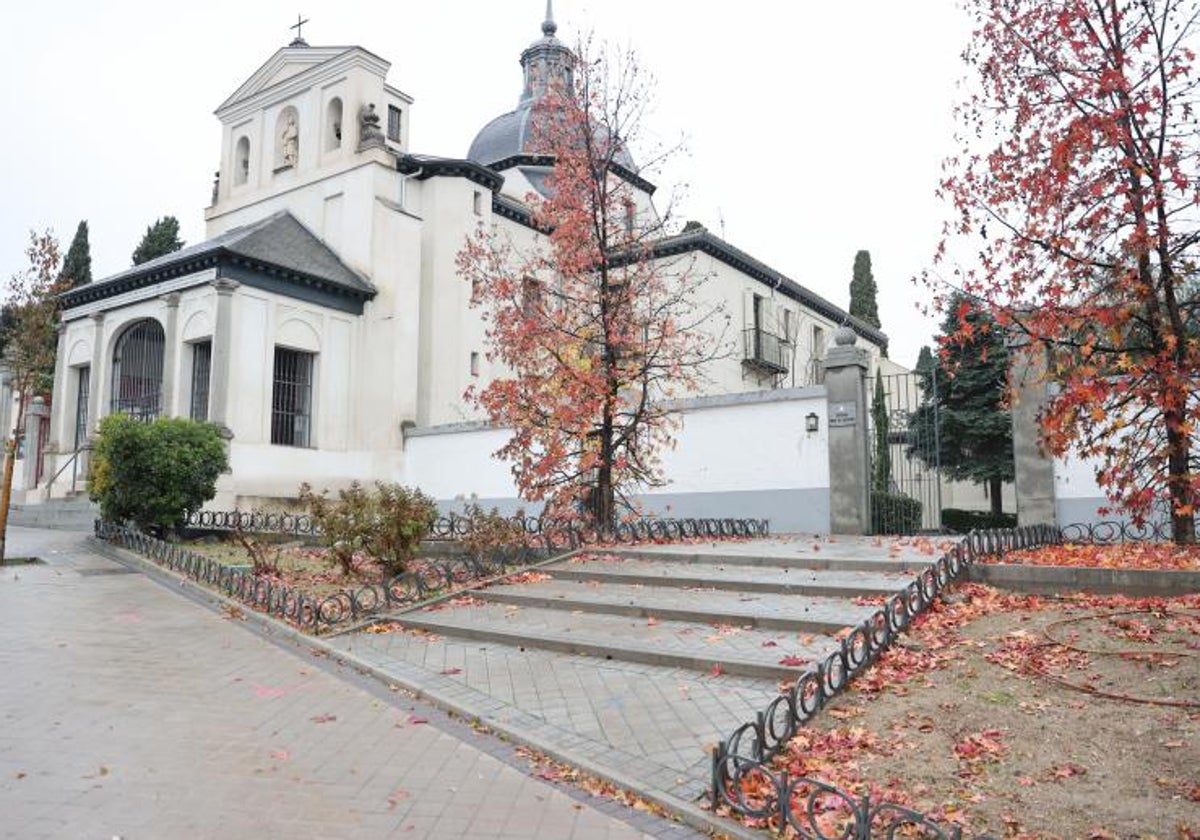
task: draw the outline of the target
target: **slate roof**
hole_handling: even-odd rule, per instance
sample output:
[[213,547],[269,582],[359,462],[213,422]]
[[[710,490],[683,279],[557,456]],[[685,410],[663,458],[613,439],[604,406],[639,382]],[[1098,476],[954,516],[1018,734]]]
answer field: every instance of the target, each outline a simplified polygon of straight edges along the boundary
[[66,292],[61,296],[62,306],[69,308],[109,297],[169,279],[197,272],[208,268],[227,265],[268,273],[286,294],[288,286],[315,289],[325,294],[361,302],[375,297],[376,289],[367,279],[344,263],[335,253],[285,209],[248,225],[232,229],[211,239],[189,246],[108,277]]

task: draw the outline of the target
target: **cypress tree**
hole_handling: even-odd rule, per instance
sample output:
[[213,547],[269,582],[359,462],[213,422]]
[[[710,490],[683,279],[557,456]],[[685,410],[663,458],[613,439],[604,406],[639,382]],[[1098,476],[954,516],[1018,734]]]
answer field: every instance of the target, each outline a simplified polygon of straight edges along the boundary
[[179,221],[173,216],[169,215],[158,219],[155,223],[148,227],[144,236],[132,255],[132,262],[134,266],[178,250],[183,247],[184,243],[179,237]]
[[58,279],[60,288],[74,288],[92,282],[88,221],[82,220],[78,225],[76,232],[64,259]]
[[877,286],[873,276],[869,251],[860,249],[855,256],[852,280],[850,284],[850,293],[849,314],[878,329],[881,325],[877,302]]

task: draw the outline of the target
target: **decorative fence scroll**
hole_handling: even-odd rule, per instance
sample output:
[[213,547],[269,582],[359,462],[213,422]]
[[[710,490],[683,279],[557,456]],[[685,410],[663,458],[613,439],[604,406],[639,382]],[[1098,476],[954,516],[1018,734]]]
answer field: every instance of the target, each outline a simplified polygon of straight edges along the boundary
[[[670,518],[642,517],[619,522],[609,539],[621,543],[704,538],[744,538],[770,536],[769,520],[741,518]],[[320,537],[320,530],[309,515],[302,513],[247,511],[235,509],[224,511],[200,510],[189,515],[186,525],[190,529],[229,532],[240,530],[248,533],[290,535],[301,537]],[[524,533],[547,548],[574,549],[600,540],[596,531],[577,520],[523,516],[508,517]],[[469,516],[451,513],[435,519],[426,540],[452,541],[470,535],[475,521]]]
[[[789,825],[803,838],[850,840],[864,840],[872,836],[891,837],[898,826],[915,828],[917,836],[958,839],[958,829],[940,829],[922,816],[894,805],[858,800],[833,786],[811,779],[789,778],[786,772],[771,769],[767,763],[787,745],[788,741],[855,677],[870,666],[901,632],[979,557],[1060,542],[1059,531],[1049,524],[1015,528],[973,532],[922,571],[914,580],[841,640],[839,648],[818,664],[802,673],[791,688],[777,696],[754,720],[739,727],[713,752],[711,797],[714,809],[723,804],[737,813],[755,818],[777,817],[780,826]],[[851,831],[828,835],[818,826],[817,815],[832,802],[845,810]],[[752,802],[744,793],[743,781],[754,782],[748,786],[760,792]],[[797,796],[807,804],[797,811]]]
[[[447,589],[527,565],[555,551],[573,550],[597,540],[597,535],[574,521],[513,517],[529,539],[490,550],[486,556],[466,554],[418,560],[411,568],[383,583],[349,587],[323,597],[256,576],[243,569],[227,566],[200,554],[132,528],[96,520],[96,536],[132,550],[165,567],[218,590],[250,606],[315,633],[384,612],[415,604]],[[719,538],[769,536],[769,520],[727,518],[723,519],[639,519],[620,523],[613,537],[620,542],[706,537]],[[308,515],[233,510],[193,512],[187,526],[196,529],[316,537],[320,532]],[[474,524],[470,518],[453,514],[437,519],[430,532],[435,540],[452,541],[470,534]]]
[[228,566],[178,545],[161,540],[136,529],[96,520],[95,536],[136,552],[162,566],[211,587],[256,609],[289,622],[315,634],[379,613],[415,604],[449,588],[518,568],[541,559],[544,555],[534,546],[516,546],[495,550],[485,557],[466,555],[416,561],[411,568],[384,583],[345,588],[331,595],[315,596],[305,591],[256,576],[244,569]]

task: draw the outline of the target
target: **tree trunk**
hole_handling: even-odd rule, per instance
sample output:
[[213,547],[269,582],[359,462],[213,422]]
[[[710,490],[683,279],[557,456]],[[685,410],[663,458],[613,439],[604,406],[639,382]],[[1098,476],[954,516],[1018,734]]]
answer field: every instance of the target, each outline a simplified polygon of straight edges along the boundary
[[3,472],[0,487],[0,565],[4,562],[6,555],[6,544],[8,513],[10,506],[17,438],[13,436],[6,442]]
[[1188,436],[1182,430],[1183,419],[1177,411],[1164,412],[1164,418],[1167,428],[1168,468],[1168,486],[1170,499],[1172,520],[1172,539],[1177,544],[1190,544],[1195,542],[1195,518],[1192,509],[1193,502],[1190,492],[1189,450],[1190,446]]
[[1000,517],[1003,513],[1003,483],[1001,477],[993,476],[988,481],[991,510],[992,517]]

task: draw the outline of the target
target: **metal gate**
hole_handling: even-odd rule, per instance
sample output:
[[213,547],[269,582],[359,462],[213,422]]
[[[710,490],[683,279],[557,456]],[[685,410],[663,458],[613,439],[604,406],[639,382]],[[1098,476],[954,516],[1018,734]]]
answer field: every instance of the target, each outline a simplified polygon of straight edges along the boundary
[[940,531],[941,527],[941,496],[939,418],[936,369],[926,371],[878,376],[868,382],[868,434],[871,531],[876,534],[909,534]]

